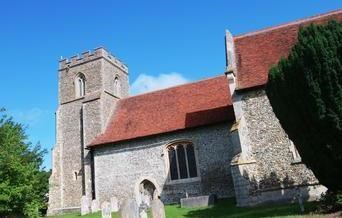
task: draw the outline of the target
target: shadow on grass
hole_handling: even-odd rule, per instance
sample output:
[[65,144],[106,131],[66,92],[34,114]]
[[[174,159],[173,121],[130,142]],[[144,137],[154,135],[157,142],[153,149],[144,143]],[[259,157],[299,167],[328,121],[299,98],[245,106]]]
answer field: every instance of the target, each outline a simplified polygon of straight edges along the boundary
[[[206,208],[200,208],[188,211],[183,217],[195,218],[199,218],[203,217],[207,218],[240,217],[248,218],[263,217],[273,217],[286,216],[301,215],[299,205],[294,203],[295,204],[275,204],[264,206],[255,207],[241,208],[235,206],[236,204],[234,199],[226,199],[218,201],[218,203],[210,207]],[[305,213],[307,214],[313,211],[315,207],[315,203],[305,203]]]

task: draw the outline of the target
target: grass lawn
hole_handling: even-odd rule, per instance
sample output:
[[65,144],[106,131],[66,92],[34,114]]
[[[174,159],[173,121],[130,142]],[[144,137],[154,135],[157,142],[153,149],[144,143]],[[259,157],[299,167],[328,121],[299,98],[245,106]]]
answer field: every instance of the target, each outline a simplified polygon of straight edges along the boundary
[[[224,199],[226,200],[221,200],[215,205],[210,207],[202,208],[196,208],[190,209],[184,208],[180,208],[180,205],[165,205],[166,215],[169,218],[227,218],[225,217],[239,218],[243,217],[244,218],[273,217],[287,217],[291,218],[308,217],[324,217],[324,215],[312,215],[311,213],[313,210],[315,203],[306,203],[305,207],[306,211],[304,215],[300,215],[300,212],[298,204],[287,204],[266,206],[249,208],[239,208],[235,207],[235,203],[233,199]],[[53,216],[49,218],[80,218],[81,216],[78,214],[67,214],[69,215],[57,216]],[[101,218],[101,213],[96,213],[84,216],[81,218]],[[119,215],[117,213],[113,213],[112,218],[119,218]]]

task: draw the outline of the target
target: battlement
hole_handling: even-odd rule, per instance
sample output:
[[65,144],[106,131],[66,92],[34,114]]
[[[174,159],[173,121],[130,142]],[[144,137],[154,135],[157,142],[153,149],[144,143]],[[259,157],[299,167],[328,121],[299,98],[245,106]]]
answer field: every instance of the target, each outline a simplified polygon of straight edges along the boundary
[[82,53],[80,54],[82,55],[75,55],[69,58],[65,58],[59,61],[59,70],[62,70],[66,68],[70,68],[74,66],[98,59],[103,58],[105,59],[114,65],[126,72],[128,71],[128,67],[121,61],[110,53],[104,48],[103,47],[99,47],[97,48],[96,48],[92,51],[86,51]]

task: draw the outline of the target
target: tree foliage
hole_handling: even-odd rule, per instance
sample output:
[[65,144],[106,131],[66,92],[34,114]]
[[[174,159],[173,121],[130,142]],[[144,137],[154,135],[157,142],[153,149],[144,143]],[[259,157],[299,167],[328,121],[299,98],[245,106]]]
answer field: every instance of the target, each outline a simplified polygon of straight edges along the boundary
[[312,170],[321,183],[327,187],[331,191],[342,190],[342,62],[342,24],[335,21],[331,21],[325,25],[311,25],[300,29],[298,36],[298,41],[292,49],[287,59],[281,59],[277,66],[271,68],[269,75],[269,79],[266,90],[274,111],[280,122],[292,141],[295,143],[304,163]]
[[15,122],[4,114],[3,108],[0,112],[0,217],[11,216],[22,217],[37,217],[40,210],[46,207],[46,195],[48,188],[48,172],[45,172],[41,167],[45,150],[42,150],[39,144],[33,146],[27,141],[27,137],[25,133],[25,129],[22,124]]

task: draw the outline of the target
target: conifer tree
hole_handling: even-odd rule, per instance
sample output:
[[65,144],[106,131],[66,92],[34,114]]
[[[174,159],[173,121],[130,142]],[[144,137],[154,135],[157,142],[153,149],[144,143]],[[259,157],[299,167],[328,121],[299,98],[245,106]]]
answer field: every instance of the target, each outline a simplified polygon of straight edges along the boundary
[[269,80],[266,89],[271,104],[275,113],[284,129],[296,146],[302,158],[302,160],[314,173],[320,182],[327,187],[330,191],[335,192],[342,189],[342,23],[338,23],[334,21],[330,21],[327,25],[311,25],[300,29],[298,36],[298,41],[294,46],[289,54],[288,58],[280,60],[279,64],[271,69],[269,75]]

